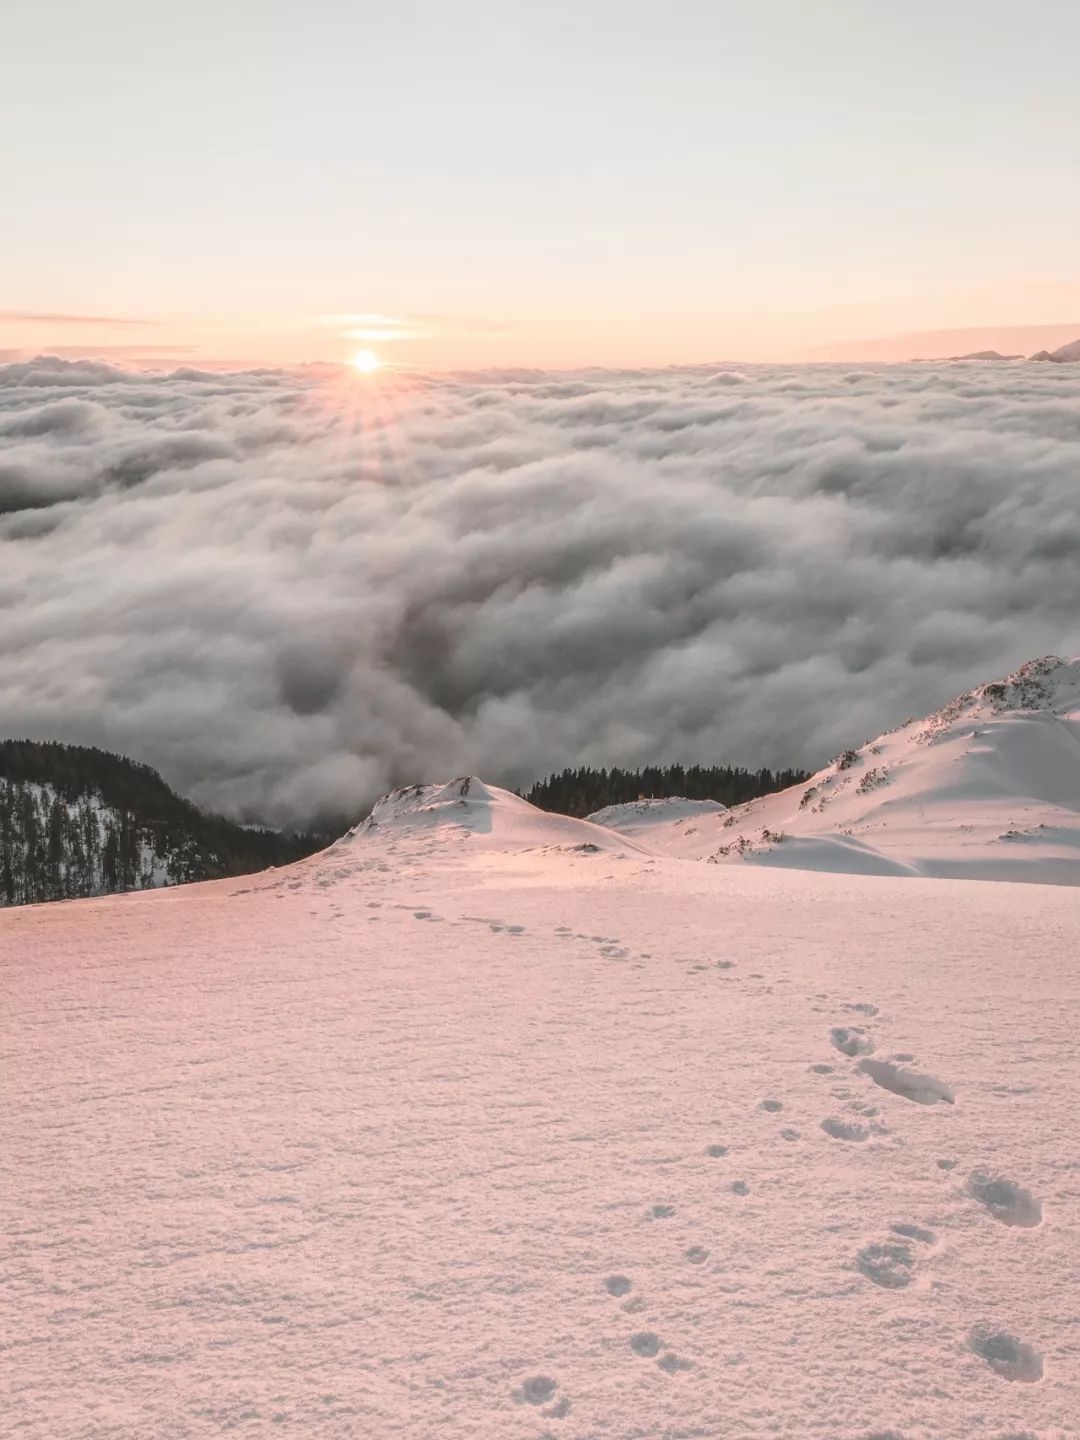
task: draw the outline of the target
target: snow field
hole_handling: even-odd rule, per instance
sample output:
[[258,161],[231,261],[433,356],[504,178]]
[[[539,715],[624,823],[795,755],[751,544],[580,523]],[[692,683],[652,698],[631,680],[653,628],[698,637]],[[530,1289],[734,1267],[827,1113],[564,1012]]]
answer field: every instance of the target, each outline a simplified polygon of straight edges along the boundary
[[394,822],[279,873],[170,891],[5,912],[0,921],[8,1082],[1,1147],[6,1255],[0,1303],[11,1433],[35,1438],[269,1435],[416,1437],[798,1437],[802,1440],[1075,1434],[1080,1405],[1075,1088],[1076,906],[1069,889],[688,864],[635,850],[578,849],[578,836],[539,820],[500,849],[497,793],[493,829]]

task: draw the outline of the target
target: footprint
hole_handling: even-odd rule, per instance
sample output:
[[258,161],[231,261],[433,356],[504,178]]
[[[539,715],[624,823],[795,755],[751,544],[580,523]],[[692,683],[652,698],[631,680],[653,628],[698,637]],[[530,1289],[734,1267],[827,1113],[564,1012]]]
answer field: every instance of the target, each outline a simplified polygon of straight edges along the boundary
[[819,1063],[809,1067],[811,1072],[821,1075],[826,1075],[835,1073],[835,1067],[829,1064]]
[[955,1104],[952,1088],[933,1077],[905,1069],[890,1062],[862,1059],[856,1068],[879,1086],[916,1103],[927,1105],[940,1103]]
[[864,1002],[857,1002],[853,1003],[846,1003],[841,1008],[871,1017],[877,1016],[879,1012],[878,1007],[872,1004]]
[[688,1248],[684,1253],[684,1257],[689,1263],[696,1264],[702,1264],[709,1258],[709,1251],[701,1246],[696,1245]]
[[872,1054],[874,1049],[874,1044],[861,1028],[855,1027],[835,1027],[829,1032],[832,1043],[837,1050],[851,1058]]
[[617,945],[609,944],[605,944],[600,947],[600,953],[606,957],[617,959],[623,959],[627,958],[629,951],[625,948]]
[[694,1368],[692,1363],[681,1358],[669,1351],[658,1360],[658,1366],[668,1374],[673,1374]]
[[715,968],[722,970],[728,970],[735,967],[735,962],[728,960],[722,960],[716,962]]
[[821,1128],[828,1134],[834,1138],[845,1141],[860,1142],[867,1140],[871,1134],[869,1128],[858,1123],[844,1121],[834,1117],[829,1117],[821,1122]]
[[859,1250],[856,1260],[857,1267],[864,1276],[880,1287],[891,1289],[905,1288],[910,1284],[915,1263],[915,1258],[910,1246],[895,1242],[870,1243]]
[[1043,1377],[1043,1363],[1041,1354],[1005,1331],[991,1331],[982,1327],[975,1327],[968,1338],[972,1350],[987,1362],[996,1373],[1006,1380],[1012,1382],[1035,1383]]
[[720,1143],[714,1143],[707,1146],[705,1154],[711,1158],[719,1158],[729,1154],[729,1147]]
[[889,1227],[893,1233],[903,1237],[912,1239],[926,1245],[932,1245],[936,1243],[936,1236],[934,1232],[918,1225],[907,1223],[895,1223]]
[[550,1377],[543,1375],[538,1375],[525,1380],[519,1390],[514,1393],[513,1398],[519,1403],[526,1403],[538,1406],[545,1404],[553,1398],[558,1388],[557,1382]]
[[775,1113],[781,1111],[783,1108],[782,1102],[772,1099],[767,1099],[760,1102],[758,1108],[760,1110]]
[[954,1159],[941,1158],[936,1161],[937,1167],[944,1171],[950,1171],[957,1167],[958,1162]]
[[1027,1190],[1007,1179],[991,1177],[981,1172],[973,1172],[969,1179],[967,1189],[969,1194],[986,1208],[993,1217],[1005,1225],[1032,1228],[1040,1224],[1042,1219],[1041,1202]]
[[632,1335],[629,1342],[631,1349],[638,1355],[644,1358],[654,1358],[658,1356],[662,1347],[659,1337],[653,1332],[642,1331]]
[[785,1128],[780,1131],[781,1137],[786,1141],[791,1142],[798,1141],[801,1137],[801,1132],[792,1128]]
[[625,1275],[617,1274],[608,1277],[604,1283],[609,1294],[616,1297],[621,1297],[627,1294],[632,1289],[632,1281]]
[[669,1218],[675,1214],[675,1207],[671,1205],[661,1204],[653,1205],[650,1210],[646,1212],[645,1219],[658,1219]]
[[730,1187],[731,1192],[737,1195],[744,1196],[749,1194],[749,1187],[746,1181],[739,1180],[732,1183]]

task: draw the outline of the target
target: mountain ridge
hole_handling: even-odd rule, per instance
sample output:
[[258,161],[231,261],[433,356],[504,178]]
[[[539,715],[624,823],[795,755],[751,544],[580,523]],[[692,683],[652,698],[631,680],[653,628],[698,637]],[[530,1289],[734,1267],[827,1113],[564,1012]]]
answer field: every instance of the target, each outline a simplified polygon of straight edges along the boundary
[[651,827],[650,842],[666,855],[715,863],[743,862],[846,872],[1080,884],[1080,660],[1046,656],[1025,663],[1005,678],[975,686],[924,717],[911,719],[859,746],[843,751],[803,783],[747,803],[720,817],[699,817],[692,833],[678,823]]

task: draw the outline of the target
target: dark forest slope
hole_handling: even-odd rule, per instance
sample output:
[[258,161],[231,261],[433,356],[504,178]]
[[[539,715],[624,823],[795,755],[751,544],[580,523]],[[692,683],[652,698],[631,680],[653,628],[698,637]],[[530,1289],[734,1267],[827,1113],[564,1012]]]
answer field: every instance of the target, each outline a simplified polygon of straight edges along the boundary
[[90,896],[245,873],[294,860],[326,844],[326,837],[247,828],[201,810],[175,793],[151,767],[95,748],[20,740],[0,740],[0,905]]

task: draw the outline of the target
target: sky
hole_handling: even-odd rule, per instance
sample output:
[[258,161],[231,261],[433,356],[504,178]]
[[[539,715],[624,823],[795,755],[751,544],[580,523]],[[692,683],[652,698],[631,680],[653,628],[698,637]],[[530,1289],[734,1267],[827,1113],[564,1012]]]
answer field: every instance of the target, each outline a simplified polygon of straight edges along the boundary
[[1080,334],[1075,137],[1080,131],[1080,9],[1070,1],[862,0],[643,3],[639,0],[457,0],[456,4],[190,0],[180,7],[125,0],[50,5],[10,0],[5,10],[0,121],[9,140],[0,157],[6,216],[0,237],[0,360],[41,352],[141,363],[275,364],[344,359],[360,347],[401,368],[621,366],[857,356],[867,340],[881,359],[923,353],[913,332],[946,332],[939,354],[962,348],[968,328],[995,327],[1020,351]]

